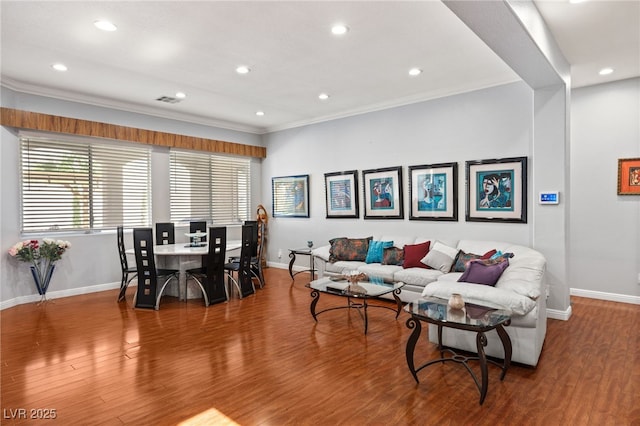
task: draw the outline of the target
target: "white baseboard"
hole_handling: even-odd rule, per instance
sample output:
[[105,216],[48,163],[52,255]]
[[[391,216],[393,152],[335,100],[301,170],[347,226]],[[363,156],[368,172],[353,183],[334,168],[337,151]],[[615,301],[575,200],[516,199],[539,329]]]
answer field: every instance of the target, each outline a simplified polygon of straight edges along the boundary
[[[52,291],[47,292],[47,299],[54,299],[78,295],[87,294],[120,288],[120,282],[112,282],[114,283],[109,283],[64,290]],[[28,303],[35,303],[41,300],[40,295],[36,294],[35,295],[21,296],[1,302],[0,303],[0,310],[6,309],[15,306]],[[134,281],[130,286],[133,287],[136,285]]]
[[634,296],[621,294],[611,293],[589,290],[570,288],[570,295],[588,298],[611,301],[625,303],[636,304],[640,305],[640,296]]
[[546,310],[547,314],[547,318],[552,319],[567,321],[571,317],[572,313],[572,309],[570,305],[566,310],[548,309]]

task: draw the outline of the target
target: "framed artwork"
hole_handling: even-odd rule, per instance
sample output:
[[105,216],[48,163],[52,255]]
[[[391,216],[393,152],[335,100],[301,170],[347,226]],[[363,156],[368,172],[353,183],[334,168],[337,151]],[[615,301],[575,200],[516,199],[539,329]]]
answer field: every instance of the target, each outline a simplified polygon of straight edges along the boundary
[[325,173],[326,211],[326,218],[359,218],[359,212],[358,185],[357,170],[343,172]]
[[466,161],[466,221],[491,221],[521,223],[527,223],[527,157],[512,158],[472,161]]
[[309,175],[297,175],[299,176],[272,177],[272,195],[273,217],[309,217]]
[[363,182],[365,206],[364,219],[404,219],[403,209],[402,178],[402,168],[399,166],[387,168],[367,170],[363,170]]
[[443,163],[441,164],[413,166],[409,166],[410,184],[410,220],[427,220],[458,221],[458,202],[457,163]]
[[627,158],[618,160],[618,176],[617,195],[640,195],[640,158]]

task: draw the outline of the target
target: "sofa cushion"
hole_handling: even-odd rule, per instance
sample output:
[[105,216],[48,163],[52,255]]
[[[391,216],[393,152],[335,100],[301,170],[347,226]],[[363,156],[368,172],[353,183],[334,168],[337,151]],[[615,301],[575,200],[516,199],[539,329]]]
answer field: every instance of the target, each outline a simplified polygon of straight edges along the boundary
[[425,286],[443,277],[443,273],[441,271],[437,270],[421,268],[409,268],[396,271],[393,278],[396,281],[413,284],[421,286]]
[[373,237],[368,237],[366,238],[358,238],[354,239],[350,238],[334,238],[329,241],[331,245],[329,262],[342,261],[365,261],[368,252],[369,244]]
[[490,286],[473,284],[462,282],[454,282],[443,280],[439,280],[426,286],[422,292],[422,296],[431,297],[437,297],[443,299],[448,300],[452,293],[456,293],[461,294],[465,302],[501,309],[509,309],[513,314],[520,315],[525,315],[537,306],[535,301],[525,296],[516,293],[512,291]]
[[385,248],[389,248],[393,246],[393,241],[381,241],[373,240],[369,242],[369,246],[367,254],[365,260],[366,263],[382,263],[383,257],[383,251]]
[[424,258],[420,261],[431,268],[439,270],[444,273],[448,273],[449,272],[457,254],[458,250],[452,247],[450,247],[438,241],[436,241]]
[[397,265],[402,266],[404,261],[404,250],[396,247],[392,247],[383,249],[383,256],[382,265]]
[[370,264],[366,264],[359,267],[358,271],[366,274],[370,277],[378,277],[390,280],[394,280],[394,273],[403,269],[401,266],[393,265],[382,265],[378,263],[372,263]]
[[325,271],[331,273],[336,274],[340,274],[354,270],[356,270],[360,267],[366,265],[364,262],[356,261],[337,261],[332,263],[326,263],[325,267]]
[[429,267],[420,261],[429,253],[430,242],[428,241],[423,243],[404,246],[404,259],[403,268],[412,268],[414,267],[427,269]]
[[458,281],[463,282],[473,283],[494,286],[504,271],[509,265],[509,261],[506,259],[497,262],[492,260],[483,260],[479,259],[470,261],[465,271]]

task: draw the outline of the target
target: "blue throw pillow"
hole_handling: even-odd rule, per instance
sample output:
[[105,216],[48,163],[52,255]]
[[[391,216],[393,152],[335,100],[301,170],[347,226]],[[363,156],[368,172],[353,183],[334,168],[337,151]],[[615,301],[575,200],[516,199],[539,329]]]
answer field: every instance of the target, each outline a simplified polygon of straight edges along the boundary
[[370,241],[369,247],[365,261],[367,263],[382,263],[383,259],[383,253],[385,248],[389,248],[393,246],[394,242],[392,241]]

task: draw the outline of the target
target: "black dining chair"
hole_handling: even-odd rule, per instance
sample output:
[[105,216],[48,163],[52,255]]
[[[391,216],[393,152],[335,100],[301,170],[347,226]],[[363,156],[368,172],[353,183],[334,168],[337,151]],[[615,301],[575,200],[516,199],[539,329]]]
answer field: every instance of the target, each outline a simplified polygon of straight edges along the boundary
[[[260,288],[264,288],[264,277],[262,263],[265,239],[259,236],[264,236],[265,224],[254,221],[244,221],[244,226],[252,226],[252,247],[254,247],[251,257],[251,271],[253,276],[258,279]],[[236,256],[229,259],[229,263],[236,263],[240,261],[240,258]]]
[[155,227],[156,231],[156,245],[160,245],[175,244],[175,227],[173,223],[169,222],[170,223],[156,223]]
[[[190,233],[194,233],[199,232],[204,233],[206,234],[207,230],[207,222],[205,221],[191,221],[190,224]],[[207,239],[206,235],[203,237],[201,237],[200,241],[206,243]]]
[[134,267],[129,267],[124,242],[124,230],[123,226],[117,226],[117,242],[120,260],[121,268],[122,275],[119,295],[117,301],[120,302],[125,300],[126,291],[130,282],[137,276],[137,269]]
[[[152,228],[137,228],[133,229],[134,247],[138,279],[138,284],[136,294],[134,300],[134,307],[139,308],[150,308],[158,310],[162,295],[168,283],[173,279],[177,280],[179,271],[174,269],[156,269],[155,262],[153,237]],[[158,279],[165,280],[158,291]]]
[[226,227],[211,227],[209,230],[209,246],[206,261],[201,268],[187,270],[187,280],[192,277],[202,289],[205,300],[205,306],[229,300],[228,292],[225,280],[226,276],[225,267],[226,245]]
[[253,238],[253,227],[250,225],[243,225],[242,230],[241,253],[238,261],[225,264],[225,270],[227,274],[228,280],[234,284],[238,292],[240,298],[242,298],[255,293],[255,287],[253,283],[253,275],[251,269],[251,255],[255,250],[255,242]]

